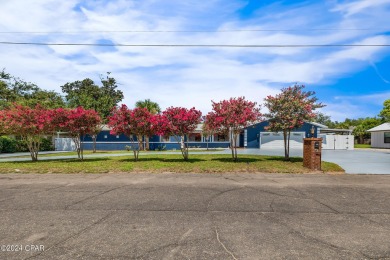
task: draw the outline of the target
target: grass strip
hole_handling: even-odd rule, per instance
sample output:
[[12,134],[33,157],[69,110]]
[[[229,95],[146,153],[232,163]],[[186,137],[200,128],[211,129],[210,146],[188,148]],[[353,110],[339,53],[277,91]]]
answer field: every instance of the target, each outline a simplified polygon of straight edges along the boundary
[[[134,162],[133,157],[129,155],[116,157],[87,158],[82,161],[75,159],[52,160],[33,162],[28,161],[24,162],[4,162],[0,163],[0,173],[120,173],[124,172],[135,173],[161,173],[165,172],[176,173],[310,173],[314,171],[303,167],[303,158],[291,158],[291,161],[284,161],[284,157],[278,156],[242,155],[237,162],[233,162],[230,155],[218,154],[190,154],[190,159],[185,162],[180,154],[150,154],[140,157],[138,162]],[[327,162],[322,162],[322,170],[329,173],[344,172],[342,168],[336,164]]]

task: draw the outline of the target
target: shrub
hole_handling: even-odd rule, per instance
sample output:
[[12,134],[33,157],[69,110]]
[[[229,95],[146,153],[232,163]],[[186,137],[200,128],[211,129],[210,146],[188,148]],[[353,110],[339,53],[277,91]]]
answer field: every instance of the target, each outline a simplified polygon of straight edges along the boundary
[[17,141],[14,139],[6,136],[2,136],[0,139],[1,145],[1,152],[4,153],[13,153],[17,151]]
[[51,138],[50,137],[48,138],[42,138],[41,141],[40,147],[40,151],[54,151],[54,148],[53,143]]
[[[30,151],[28,149],[27,142],[24,140],[17,139],[11,138],[7,136],[4,136],[0,137],[0,149],[1,153],[11,153],[22,152],[26,152]],[[40,151],[53,151],[54,147],[51,138],[42,138],[41,140]]]
[[166,145],[158,145],[156,149],[156,150],[161,151],[165,151],[166,149]]
[[26,152],[30,151],[28,149],[27,142],[24,140],[16,140],[16,152]]

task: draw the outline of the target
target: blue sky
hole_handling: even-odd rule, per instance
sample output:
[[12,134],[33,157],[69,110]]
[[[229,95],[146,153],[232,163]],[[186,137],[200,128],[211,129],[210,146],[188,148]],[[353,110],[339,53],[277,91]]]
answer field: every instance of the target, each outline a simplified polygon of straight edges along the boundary
[[[260,104],[267,95],[274,95],[282,88],[297,83],[306,85],[308,90],[315,91],[319,100],[327,105],[322,111],[337,120],[378,115],[384,100],[390,99],[390,47],[336,47],[302,48],[160,48],[134,47],[48,46],[30,46],[0,45],[0,65],[10,73],[37,84],[42,88],[59,91],[61,84],[90,77],[98,82],[100,74],[110,71],[119,83],[119,87],[125,94],[124,103],[132,107],[137,100],[149,98],[159,103],[163,109],[169,106],[196,107],[206,114],[211,108],[211,100],[217,101],[231,97],[243,96]],[[390,44],[390,0],[371,0],[349,1],[333,0],[323,1],[211,0],[207,1],[189,0],[185,1],[177,0],[104,0],[90,1],[70,0],[66,1],[46,0],[32,1],[15,0],[2,3],[0,25],[1,41],[27,42],[66,43],[162,44],[372,44]],[[166,32],[123,33],[119,31],[174,31]],[[41,32],[37,33],[12,33],[8,32]]]

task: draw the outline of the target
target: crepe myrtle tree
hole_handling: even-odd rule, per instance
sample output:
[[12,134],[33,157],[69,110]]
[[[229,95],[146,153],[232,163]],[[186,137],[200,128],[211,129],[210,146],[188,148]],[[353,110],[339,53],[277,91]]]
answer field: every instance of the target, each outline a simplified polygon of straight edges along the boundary
[[82,107],[78,107],[74,109],[63,109],[61,108],[56,110],[56,114],[57,118],[55,119],[56,123],[61,125],[60,127],[61,131],[68,132],[72,139],[75,144],[78,157],[81,160],[83,160],[83,147],[84,139],[87,134],[92,135],[97,126],[101,124],[102,120],[98,113],[92,109],[85,109]]
[[111,116],[107,119],[109,120],[108,125],[113,129],[109,132],[112,134],[123,134],[129,137],[132,142],[136,136],[138,145],[132,149],[134,154],[134,160],[138,162],[139,152],[142,147],[142,136],[150,136],[154,134],[155,116],[149,112],[146,108],[141,108],[129,109],[126,105],[122,105],[122,106],[114,108],[111,113]]
[[168,136],[174,136],[176,140],[180,145],[181,152],[185,161],[189,160],[188,142],[189,138],[189,134],[195,130],[197,126],[201,121],[202,112],[193,108],[189,109],[181,107],[169,107],[160,115],[156,115],[157,120],[155,125],[156,131],[159,135]]
[[260,121],[262,115],[260,112],[260,107],[257,107],[257,103],[246,100],[245,101],[245,97],[240,97],[236,98],[231,98],[228,100],[224,100],[217,102],[212,101],[212,111],[207,114],[205,122],[207,128],[219,133],[226,135],[229,135],[231,151],[232,151],[232,157],[234,161],[237,161],[237,140],[239,135],[243,130],[245,128],[252,123]]
[[[154,102],[149,99],[144,99],[146,100],[140,100],[135,103],[135,107],[140,108],[146,108],[150,113],[154,115],[159,114],[161,113],[161,109],[158,103]],[[144,136],[145,144],[145,145],[143,148],[143,150],[149,150],[150,146],[149,142],[150,138],[150,136]]]
[[51,115],[50,110],[38,105],[33,108],[27,106],[19,105],[15,103],[4,110],[1,111],[0,116],[0,120],[1,132],[7,134],[20,136],[26,143],[31,156],[32,161],[37,161],[41,142],[43,136],[52,133]]
[[285,160],[290,160],[289,152],[290,148],[290,137],[291,131],[300,127],[304,124],[305,121],[310,121],[317,116],[314,110],[326,106],[321,103],[317,103],[318,99],[314,96],[316,92],[310,91],[304,91],[305,85],[296,85],[281,89],[281,93],[274,96],[267,96],[265,99],[265,106],[270,111],[265,115],[269,120],[268,130],[278,132],[283,132],[284,140]]

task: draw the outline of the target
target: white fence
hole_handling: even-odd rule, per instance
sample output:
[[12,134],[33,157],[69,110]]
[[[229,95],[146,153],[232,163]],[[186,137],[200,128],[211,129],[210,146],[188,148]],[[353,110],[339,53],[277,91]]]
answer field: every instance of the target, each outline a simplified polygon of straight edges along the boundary
[[352,135],[324,135],[322,134],[318,136],[323,139],[322,145],[322,149],[329,150],[353,150],[354,148],[354,136]]
[[55,150],[58,151],[76,151],[75,144],[71,138],[55,138]]

